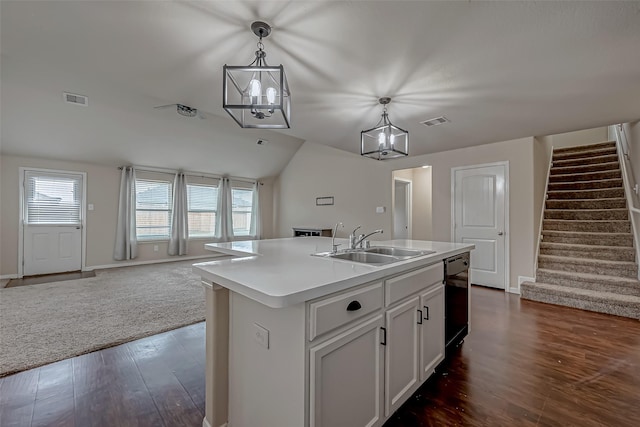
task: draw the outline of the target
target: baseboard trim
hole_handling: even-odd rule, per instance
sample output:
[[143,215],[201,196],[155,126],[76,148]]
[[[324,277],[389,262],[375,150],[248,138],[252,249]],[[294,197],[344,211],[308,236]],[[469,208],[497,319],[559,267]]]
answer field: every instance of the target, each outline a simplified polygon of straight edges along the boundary
[[521,284],[524,282],[535,282],[535,278],[524,276],[518,276],[518,286],[515,288],[510,288],[509,292],[516,294],[521,294]]
[[100,269],[106,269],[131,266],[144,265],[163,263],[182,261],[195,260],[209,258],[216,258],[226,256],[228,255],[223,254],[217,254],[213,253],[210,255],[206,255],[186,257],[181,257],[173,259],[147,260],[149,261],[129,261],[120,263],[112,264],[89,266],[82,270],[84,271],[90,271]]
[[4,275],[0,275],[0,280],[4,280],[17,279],[18,277],[18,275],[16,274],[8,274]]

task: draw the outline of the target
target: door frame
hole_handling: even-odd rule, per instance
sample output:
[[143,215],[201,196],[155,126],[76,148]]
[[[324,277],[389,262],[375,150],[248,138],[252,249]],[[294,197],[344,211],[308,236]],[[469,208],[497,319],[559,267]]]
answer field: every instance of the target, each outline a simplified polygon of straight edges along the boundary
[[81,215],[81,271],[87,271],[86,266],[86,222],[87,202],[86,198],[87,194],[87,173],[85,172],[63,170],[28,167],[19,167],[19,227],[18,250],[18,271],[17,278],[23,278],[24,266],[24,223],[23,218],[24,212],[25,184],[24,179],[26,171],[32,171],[50,173],[82,175],[82,192]]
[[401,182],[406,184],[406,189],[407,195],[406,199],[407,219],[407,239],[413,239],[412,228],[412,212],[413,208],[412,191],[412,180],[404,178],[399,178],[393,177],[393,192],[392,215],[392,239],[396,239],[395,232],[396,200],[396,194],[395,190],[396,186],[396,182]]
[[469,169],[474,169],[488,167],[500,166],[504,167],[505,176],[504,213],[504,231],[505,235],[504,250],[504,284],[505,282],[504,292],[519,293],[518,287],[511,287],[510,280],[510,233],[509,228],[510,224],[509,207],[509,161],[505,161],[454,167],[451,168],[451,241],[455,243],[455,175],[457,171]]

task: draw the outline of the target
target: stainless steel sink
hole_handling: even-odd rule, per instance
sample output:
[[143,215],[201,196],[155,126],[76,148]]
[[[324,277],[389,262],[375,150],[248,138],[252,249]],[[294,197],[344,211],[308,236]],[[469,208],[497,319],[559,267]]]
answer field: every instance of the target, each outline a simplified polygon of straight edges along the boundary
[[410,249],[394,247],[371,247],[363,250],[365,253],[376,254],[388,255],[396,257],[407,258],[431,254],[436,252],[431,250],[422,250]]
[[370,264],[385,264],[400,261],[400,259],[396,257],[386,255],[382,255],[375,253],[370,253],[362,251],[358,251],[356,252],[348,252],[332,254],[328,255],[330,258],[339,259],[356,262]]

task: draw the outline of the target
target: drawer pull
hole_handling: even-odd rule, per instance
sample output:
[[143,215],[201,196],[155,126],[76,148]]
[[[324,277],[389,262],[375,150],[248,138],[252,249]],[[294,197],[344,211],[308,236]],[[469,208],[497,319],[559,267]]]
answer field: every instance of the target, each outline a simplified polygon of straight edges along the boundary
[[417,310],[419,314],[419,317],[417,323],[419,324],[423,324],[423,314],[422,310]]
[[429,320],[429,308],[428,306],[424,306],[424,307],[426,310],[426,315],[425,319],[428,320]]
[[362,308],[361,304],[356,300],[354,300],[349,303],[346,310],[349,311],[356,311]]
[[380,344],[385,346],[387,345],[387,341],[386,328],[382,327],[380,327],[381,332],[382,330],[383,336],[383,340]]

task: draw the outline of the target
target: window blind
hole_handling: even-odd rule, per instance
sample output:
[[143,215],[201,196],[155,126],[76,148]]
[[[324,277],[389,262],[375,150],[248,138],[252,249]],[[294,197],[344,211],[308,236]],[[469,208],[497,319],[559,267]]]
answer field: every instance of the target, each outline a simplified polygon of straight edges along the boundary
[[61,224],[80,225],[82,220],[82,175],[58,174],[49,172],[25,171],[25,201],[26,205],[24,221],[28,224]]
[[210,237],[215,235],[215,226],[217,211],[217,204],[218,190],[217,186],[198,184],[187,184],[188,212],[189,237]]
[[253,208],[253,193],[252,189],[249,189],[232,187],[232,223],[234,236],[246,236],[250,235],[251,219]]
[[138,239],[142,240],[149,239],[165,239],[170,237],[172,196],[172,185],[170,182],[150,180],[136,179],[136,230]]

